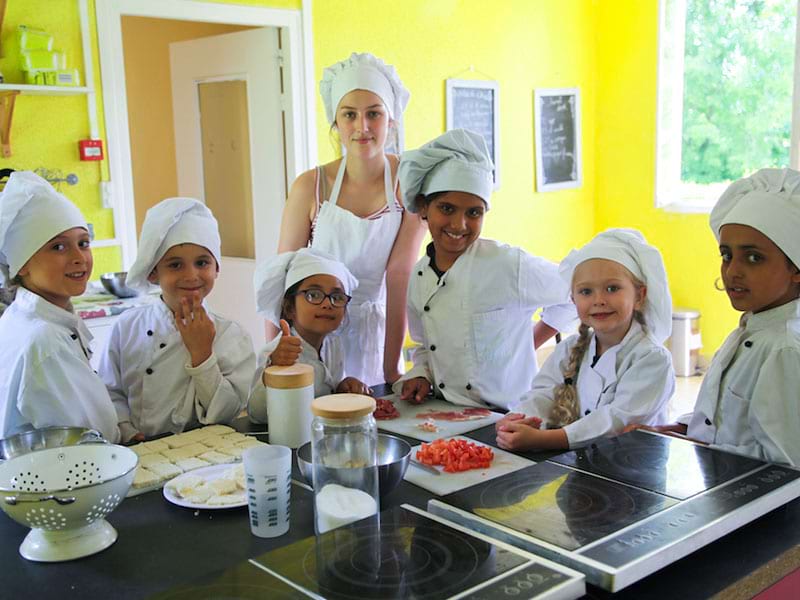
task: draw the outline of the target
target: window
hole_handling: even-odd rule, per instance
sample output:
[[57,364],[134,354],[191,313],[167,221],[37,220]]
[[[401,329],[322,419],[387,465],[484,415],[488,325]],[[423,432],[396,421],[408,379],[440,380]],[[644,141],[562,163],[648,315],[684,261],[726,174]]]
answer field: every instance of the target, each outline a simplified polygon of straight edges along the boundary
[[656,206],[682,212],[708,212],[729,182],[765,167],[798,167],[800,163],[800,74],[800,48],[796,39],[799,0],[661,0],[660,11],[656,192]]

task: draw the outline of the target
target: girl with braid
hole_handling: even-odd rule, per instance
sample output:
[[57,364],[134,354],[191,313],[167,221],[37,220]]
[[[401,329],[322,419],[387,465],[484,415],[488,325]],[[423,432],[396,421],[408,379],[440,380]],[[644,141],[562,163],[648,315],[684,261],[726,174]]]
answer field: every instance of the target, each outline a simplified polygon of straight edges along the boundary
[[671,333],[672,306],[665,269],[659,251],[647,243],[639,232],[626,229],[612,229],[598,235],[581,249],[570,253],[560,264],[559,273],[571,286],[572,295],[581,323],[578,334],[559,344],[533,381],[533,389],[512,407],[513,411],[497,424],[497,443],[504,449],[565,449],[583,446],[601,437],[617,435],[631,423],[655,424],[665,422],[668,401],[674,392],[675,380],[670,354],[662,344]]

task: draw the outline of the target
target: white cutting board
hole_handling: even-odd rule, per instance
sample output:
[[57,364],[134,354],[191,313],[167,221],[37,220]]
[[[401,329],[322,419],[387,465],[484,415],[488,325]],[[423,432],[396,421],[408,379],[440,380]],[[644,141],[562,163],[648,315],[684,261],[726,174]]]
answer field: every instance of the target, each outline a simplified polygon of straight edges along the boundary
[[380,430],[403,435],[427,442],[442,438],[447,438],[473,431],[500,420],[505,415],[495,412],[484,418],[467,421],[448,421],[435,419],[439,431],[434,433],[421,430],[417,426],[426,420],[415,418],[416,414],[425,412],[429,410],[440,411],[458,411],[468,407],[456,405],[442,400],[428,400],[421,404],[412,404],[404,400],[400,400],[399,395],[392,394],[384,398],[392,401],[400,414],[400,418],[388,420],[376,420],[377,425]]
[[[489,469],[477,469],[456,473],[445,473],[442,466],[434,467],[441,472],[438,476],[417,467],[410,463],[404,476],[405,480],[421,487],[437,495],[442,496],[481,483],[534,464],[534,462],[523,457],[493,447],[494,458]],[[420,449],[420,445],[412,448],[411,455],[412,459],[416,460],[416,452]],[[473,441],[461,436],[455,436],[458,438]],[[477,442],[478,445],[486,445]]]

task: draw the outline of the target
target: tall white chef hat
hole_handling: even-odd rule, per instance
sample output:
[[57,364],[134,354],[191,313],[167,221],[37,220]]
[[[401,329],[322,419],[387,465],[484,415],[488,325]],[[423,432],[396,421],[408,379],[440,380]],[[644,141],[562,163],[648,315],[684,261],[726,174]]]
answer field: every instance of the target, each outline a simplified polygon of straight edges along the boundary
[[346,294],[350,295],[359,283],[345,265],[329,254],[319,250],[310,248],[302,248],[296,251],[281,253],[269,259],[257,267],[254,276],[257,312],[277,327],[281,318],[282,301],[286,291],[294,285],[308,277],[322,274],[334,276],[340,281]]
[[63,232],[73,228],[79,227],[89,230],[86,221],[78,208],[64,196],[56,191],[48,182],[33,172],[25,171],[16,171],[11,174],[9,180],[0,196],[0,282],[9,282],[25,264],[46,242]]
[[203,203],[191,198],[176,197],[163,200],[147,211],[142,228],[137,256],[126,277],[126,285],[145,292],[148,288],[148,277],[159,261],[170,248],[179,244],[192,243],[206,248],[214,257],[219,265],[221,253],[221,242],[217,221],[211,212]]
[[721,226],[728,224],[741,224],[755,228],[773,241],[796,266],[800,269],[800,172],[790,169],[761,169],[751,176],[738,180],[730,185],[717,202],[710,215],[710,227],[719,242]]
[[390,118],[394,120],[398,136],[398,152],[403,150],[403,113],[409,101],[410,93],[402,83],[394,67],[385,63],[371,53],[352,53],[349,58],[334,64],[323,71],[323,77],[320,83],[320,90],[327,118],[331,125],[335,122],[338,105],[342,98],[351,91],[359,89],[370,91],[380,97],[388,111]]
[[561,262],[559,268],[560,275],[571,286],[575,268],[580,264],[591,259],[604,259],[613,261],[622,265],[647,286],[646,299],[642,310],[648,330],[655,340],[662,344],[671,334],[672,326],[672,302],[665,268],[661,254],[658,249],[647,243],[642,234],[636,230],[616,228],[607,230],[599,234],[580,249],[571,251]]
[[411,212],[418,212],[419,208],[416,203],[416,199],[419,194],[426,196],[437,192],[456,191],[468,192],[478,196],[484,200],[488,210],[493,187],[493,166],[485,140],[481,135],[465,129],[454,129],[448,131],[417,149],[404,152],[401,157],[398,173],[404,206]]

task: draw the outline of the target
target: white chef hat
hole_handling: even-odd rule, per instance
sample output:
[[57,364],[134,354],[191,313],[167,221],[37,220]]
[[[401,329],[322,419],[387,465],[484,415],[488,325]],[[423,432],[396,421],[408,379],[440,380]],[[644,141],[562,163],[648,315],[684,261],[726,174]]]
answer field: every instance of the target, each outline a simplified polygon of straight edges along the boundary
[[328,253],[313,248],[302,248],[296,251],[281,253],[269,259],[257,267],[254,276],[257,312],[277,327],[281,318],[282,301],[287,290],[297,283],[308,277],[322,274],[334,276],[341,282],[344,292],[350,296],[359,283],[345,265]]
[[761,169],[751,176],[740,179],[730,185],[718,200],[710,215],[710,227],[719,242],[721,226],[728,224],[740,224],[750,226],[764,234],[780,248],[796,266],[800,269],[800,172],[790,169]]
[[390,117],[395,121],[398,137],[398,151],[402,151],[403,143],[403,113],[409,101],[410,93],[402,83],[394,67],[385,63],[371,53],[352,53],[349,58],[334,64],[323,71],[323,77],[320,83],[320,90],[327,118],[331,125],[335,122],[338,105],[342,98],[351,91],[359,89],[369,91],[380,97],[386,107]]
[[63,232],[73,228],[79,227],[89,230],[86,221],[78,208],[64,196],[56,191],[48,182],[33,172],[25,171],[15,171],[11,175],[0,197],[0,282],[11,280],[34,254],[49,240]]
[[616,228],[607,230],[599,234],[580,249],[571,251],[560,263],[559,272],[563,279],[571,286],[575,269],[579,264],[591,259],[607,259],[621,264],[647,286],[647,292],[642,312],[649,332],[659,343],[663,343],[671,334],[672,326],[672,302],[665,268],[661,254],[658,249],[647,243],[642,234],[636,230]]
[[454,129],[448,131],[417,149],[404,152],[401,157],[398,173],[404,206],[411,212],[418,212],[419,208],[416,204],[416,199],[419,194],[426,196],[437,192],[456,191],[468,192],[478,196],[484,200],[488,210],[493,187],[493,166],[485,140],[481,135],[465,129]]
[[206,206],[196,199],[177,197],[163,200],[147,211],[142,228],[137,256],[126,277],[126,285],[141,291],[148,291],[148,277],[159,261],[170,248],[180,244],[191,243],[206,248],[214,257],[219,265],[221,252],[221,242],[217,220]]

